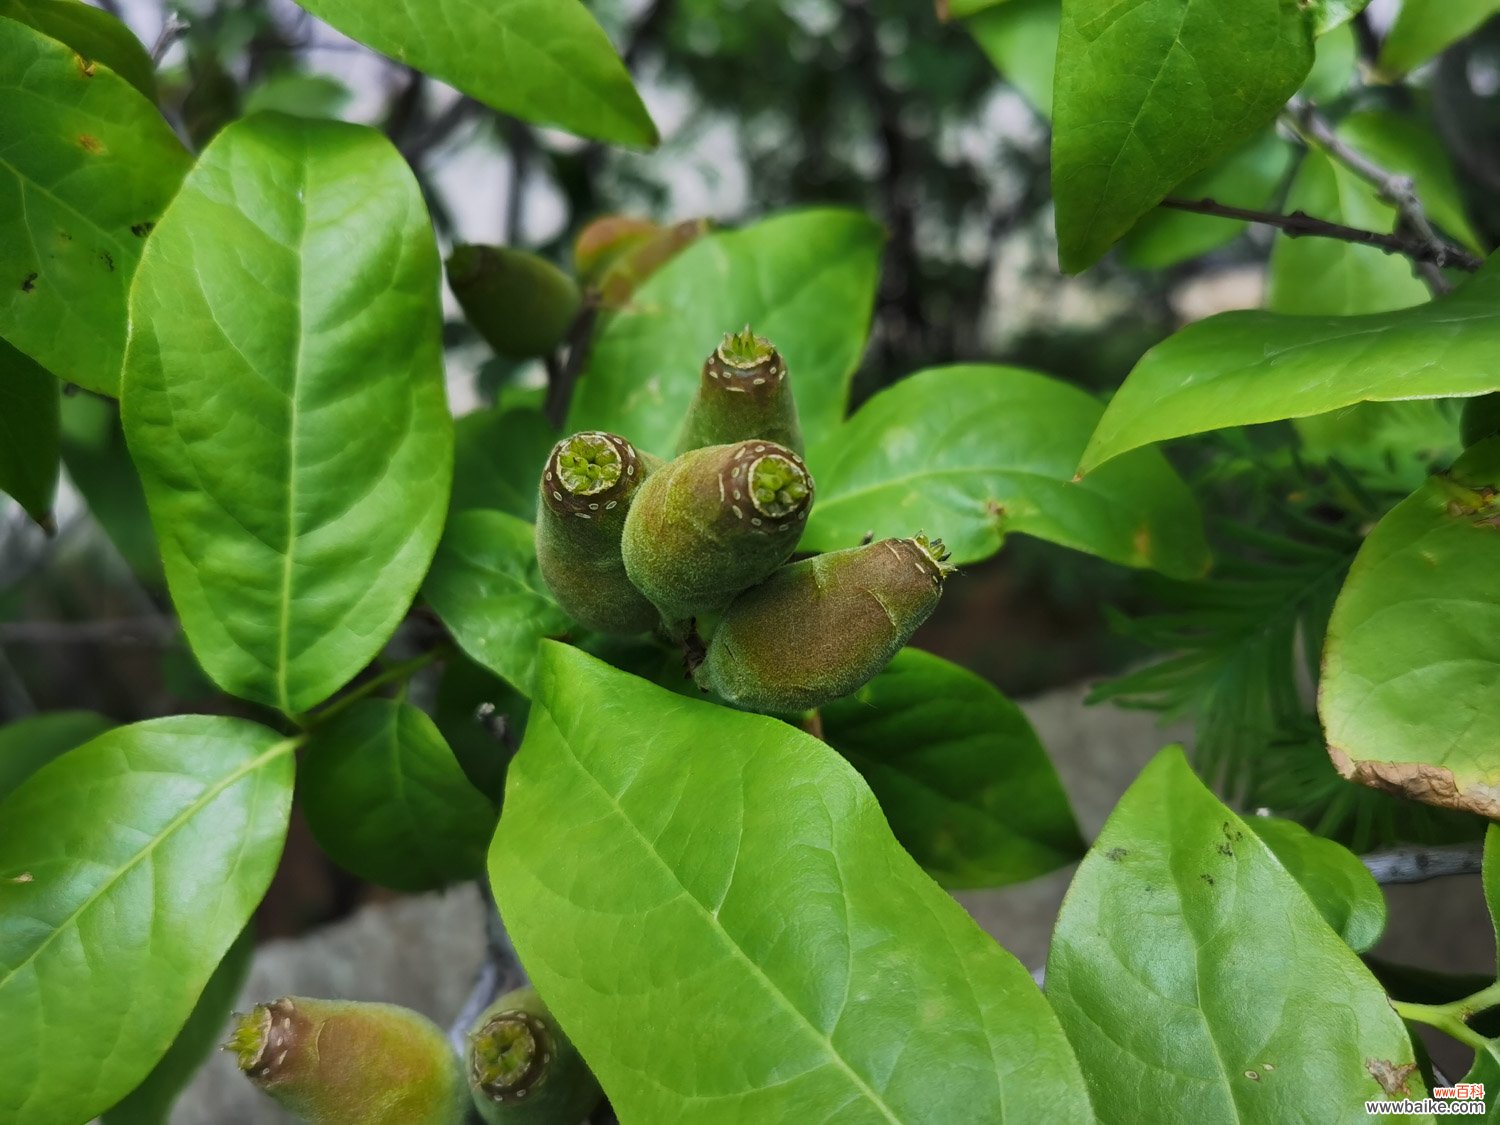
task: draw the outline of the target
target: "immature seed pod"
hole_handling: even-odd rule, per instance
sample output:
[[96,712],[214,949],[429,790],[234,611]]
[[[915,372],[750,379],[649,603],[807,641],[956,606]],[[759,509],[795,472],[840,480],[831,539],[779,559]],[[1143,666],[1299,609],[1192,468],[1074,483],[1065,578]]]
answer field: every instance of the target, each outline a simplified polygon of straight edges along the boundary
[[763,440],[689,450],[649,476],[629,509],[622,544],[624,565],[631,582],[659,608],[663,620],[673,632],[690,619],[723,609],[741,591],[764,579],[792,553],[802,532],[813,497],[813,482],[800,456],[785,447]]
[[1492,393],[1465,399],[1460,419],[1460,436],[1463,447],[1468,448],[1483,440],[1500,435],[1500,393]]
[[597,1080],[532,987],[522,987],[499,998],[482,1013],[469,1034],[468,1079],[473,1102],[486,1121],[498,1125],[577,1125],[598,1105],[603,1095]]
[[910,539],[890,539],[813,557],[781,568],[766,581],[740,595],[723,614],[695,676],[700,686],[714,691],[734,705],[758,711],[792,713],[819,707],[854,692],[882,670],[937,606],[949,567],[941,541],[918,535]]
[[457,1125],[465,1120],[468,1099],[462,1068],[442,1030],[420,1014],[396,1005],[289,997],[257,1006],[240,1018],[225,1049],[233,1052],[246,1077],[289,1111],[313,1125]]
[[784,360],[768,339],[754,335],[748,325],[741,333],[729,333],[704,362],[697,392],[688,410],[678,437],[678,453],[703,446],[753,439],[774,441],[797,452],[802,452],[802,435]]
[[515,359],[527,359],[549,353],[563,340],[580,306],[581,296],[574,280],[551,263],[535,255],[508,247],[461,245],[454,249],[446,264],[449,284],[469,322],[497,353]]
[[660,619],[654,605],[628,580],[620,548],[628,511],[650,470],[661,463],[617,435],[596,431],[575,434],[556,443],[543,468],[535,536],[536,552],[541,574],[562,608],[581,625],[599,632],[619,634],[639,633],[654,628]]

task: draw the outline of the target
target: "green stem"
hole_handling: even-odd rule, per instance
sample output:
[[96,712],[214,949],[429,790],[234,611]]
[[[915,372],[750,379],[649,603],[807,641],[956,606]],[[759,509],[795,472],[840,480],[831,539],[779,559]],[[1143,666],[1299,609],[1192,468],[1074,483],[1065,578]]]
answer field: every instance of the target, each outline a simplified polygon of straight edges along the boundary
[[320,725],[361,700],[369,697],[393,681],[406,681],[417,671],[450,654],[449,646],[441,644],[408,660],[391,665],[372,678],[307,718],[305,725],[310,729]]
[[1488,1042],[1484,1037],[1470,1028],[1450,1009],[1451,1005],[1426,1005],[1391,1000],[1391,1005],[1402,1018],[1409,1021],[1422,1022],[1443,1032],[1452,1038],[1477,1050],[1486,1049]]

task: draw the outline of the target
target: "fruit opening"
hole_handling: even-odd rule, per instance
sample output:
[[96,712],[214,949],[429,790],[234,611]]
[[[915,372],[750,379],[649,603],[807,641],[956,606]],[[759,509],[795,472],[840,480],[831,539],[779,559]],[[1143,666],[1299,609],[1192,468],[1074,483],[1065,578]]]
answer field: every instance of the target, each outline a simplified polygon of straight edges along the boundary
[[223,1049],[233,1053],[240,1068],[244,1071],[252,1071],[261,1055],[270,1029],[270,1011],[265,1005],[257,1005],[248,1013],[237,1016],[237,1021]]
[[909,540],[921,553],[929,564],[939,583],[957,568],[947,562],[950,554],[940,538],[929,539],[924,533],[919,532]]
[[730,366],[741,368],[753,368],[771,357],[775,352],[775,348],[767,338],[756,336],[747,324],[740,333],[727,333],[717,350],[718,357]]
[[534,1016],[522,1011],[501,1012],[486,1022],[472,1037],[471,1068],[474,1084],[492,1098],[506,1100],[521,1098],[544,1078],[549,1057],[547,1034],[544,1026]]
[[768,517],[777,518],[790,514],[805,504],[811,489],[806,471],[783,455],[769,454],[762,457],[753,464],[748,475],[750,498],[755,508]]
[[619,481],[622,470],[622,459],[618,448],[604,435],[596,433],[581,433],[564,440],[558,447],[555,458],[557,476],[562,488],[574,495],[592,495],[610,488]]

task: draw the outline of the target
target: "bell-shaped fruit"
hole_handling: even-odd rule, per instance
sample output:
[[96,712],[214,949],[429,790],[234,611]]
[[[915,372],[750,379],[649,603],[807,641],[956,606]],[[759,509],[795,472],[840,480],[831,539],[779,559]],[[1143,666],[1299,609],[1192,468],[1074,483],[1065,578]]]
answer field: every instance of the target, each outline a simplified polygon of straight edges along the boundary
[[769,340],[755,335],[748,326],[740,333],[728,333],[703,365],[699,387],[686,415],[678,440],[678,453],[703,446],[755,439],[773,441],[801,453],[802,435],[784,360]]
[[782,567],[764,582],[742,593],[724,612],[695,676],[699,684],[734,705],[757,711],[791,713],[813,709],[854,692],[884,668],[938,604],[949,567],[941,541],[918,536],[910,539],[888,539],[815,557]]
[[460,1062],[443,1032],[428,1019],[409,1009],[389,1004],[288,997],[257,1006],[240,1018],[225,1049],[233,1052],[246,1077],[290,1112],[313,1125],[459,1125],[465,1120],[469,1100]]
[[726,607],[737,594],[765,578],[791,555],[802,532],[813,497],[813,482],[800,456],[783,446],[761,440],[703,447],[683,454],[649,476],[630,507],[622,543],[624,564],[631,582],[658,607],[664,622],[676,634],[688,620]]
[[656,608],[627,578],[621,545],[627,514],[651,469],[661,462],[640,452],[624,438],[604,432],[582,432],[564,439],[555,445],[542,471],[535,543],[540,572],[562,609],[582,625],[594,631],[617,634],[639,633],[654,628],[659,620]]
[[574,280],[551,263],[530,253],[503,246],[462,245],[455,247],[446,264],[448,282],[468,321],[498,354],[511,358],[525,359],[548,354],[562,342],[579,309],[582,297]]
[[1460,418],[1460,438],[1465,449],[1485,439],[1500,435],[1500,393],[1491,393],[1465,399]]
[[533,988],[524,986],[499,998],[479,1017],[469,1035],[468,1076],[472,1099],[484,1120],[496,1125],[578,1125],[600,1102],[603,1093],[595,1077]]

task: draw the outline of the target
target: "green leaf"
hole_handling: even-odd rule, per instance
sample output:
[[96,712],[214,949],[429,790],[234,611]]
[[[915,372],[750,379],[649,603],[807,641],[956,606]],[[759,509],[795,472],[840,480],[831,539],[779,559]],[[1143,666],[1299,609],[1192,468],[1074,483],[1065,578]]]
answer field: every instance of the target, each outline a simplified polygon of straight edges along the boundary
[[[1208,198],[1232,206],[1259,209],[1267,206],[1290,166],[1293,147],[1270,127],[1218,163],[1177,185],[1171,194],[1186,199]],[[1249,226],[1245,222],[1166,208],[1156,208],[1146,213],[1127,233],[1121,243],[1121,255],[1128,264],[1143,269],[1160,269],[1205,253],[1233,240]]]
[[1312,0],[1311,5],[1316,14],[1316,34],[1320,37],[1346,24],[1368,5],[1371,0]]
[[222,1041],[232,1009],[248,974],[254,951],[253,926],[247,926],[233,943],[204,988],[191,1014],[169,1049],[142,1083],[101,1118],[102,1125],[167,1125],[171,1108],[196,1073]]
[[1392,75],[1399,76],[1429,60],[1476,29],[1491,16],[1500,12],[1500,0],[1403,0],[1395,21],[1383,42],[1379,61],[1380,69]]
[[1478,1083],[1484,1085],[1486,1112],[1478,1119],[1490,1125],[1500,1120],[1500,1101],[1495,1092],[1500,1089],[1500,1042],[1490,1038],[1482,1049],[1477,1050],[1470,1070],[1462,1081],[1471,1084]]
[[122,413],[130,449],[144,484],[173,599],[189,642],[207,674],[225,691],[293,713],[306,710],[336,691],[379,652],[410,604],[441,532],[450,483],[453,439],[443,382],[438,255],[418,185],[395,149],[376,130],[338,123],[264,114],[231,124],[208,147],[149,243],[134,290]]
[[12,496],[35,521],[44,527],[52,527],[52,509],[58,481],[60,459],[59,416],[60,387],[52,376],[30,358],[0,339],[0,491]]
[[1120,454],[1157,441],[1228,427],[1324,413],[1360,402],[1475,395],[1500,389],[1500,373],[1493,360],[1500,339],[1500,262],[1499,258],[1451,294],[1406,310],[1358,316],[1305,316],[1256,311],[1232,311],[1191,324],[1148,352],[1131,372],[1103,416],[1083,456],[1081,471],[1088,473]]
[[[1051,118],[1054,80],[1054,68],[1061,15],[1060,0],[1010,0],[990,8],[984,2],[975,3],[972,10],[986,9],[966,20],[965,26],[1001,76],[1021,93],[1038,113],[1047,118]],[[966,14],[954,8],[954,15]]]
[[268,76],[246,94],[243,106],[244,115],[265,111],[276,111],[311,117],[339,118],[355,96],[348,86],[330,75],[295,71],[282,71]]
[[154,65],[147,50],[123,22],[107,12],[76,0],[0,0],[0,17],[8,18],[32,28],[72,49],[88,63],[101,63],[131,84],[150,102],[156,102],[157,90]]
[[1078,858],[1085,848],[1061,783],[1033,729],[1020,710],[989,683],[957,665],[916,649],[906,649],[879,675],[857,693],[822,709],[824,739],[857,768],[876,796],[897,840],[936,880],[951,888],[1003,886],[1049,872]]
[[[529,706],[527,699],[502,680],[472,661],[456,654],[444,662],[431,712],[432,718],[472,785],[487,797],[498,803],[502,797],[505,773],[510,759],[524,732]],[[483,704],[493,707],[493,714],[482,721],[478,711]],[[493,724],[502,723],[505,737],[501,737]]]
[[117,395],[126,334],[126,297],[144,238],[176,191],[189,164],[188,155],[154,106],[110,70],[91,66],[66,45],[12,21],[0,17],[0,257],[7,274],[0,278],[0,335],[58,377],[102,394]]
[[1302,82],[1313,62],[1314,14],[1299,0],[1146,0],[1125,4],[1112,0],[1063,0],[1055,92],[1052,178],[1061,265],[1071,273],[1091,265],[1142,216],[1185,179],[1235,150],[1273,119]]
[[[1054,934],[1046,974],[1046,991],[1082,1064],[1100,1122],[1158,1123],[1348,1121],[1365,1099],[1385,1097],[1366,1065],[1379,1060],[1398,1065],[1413,1062],[1411,1042],[1377,981],[1321,917],[1313,903],[1263,843],[1195,777],[1178,747],[1159,753],[1122,798],[1069,888]],[[1421,1097],[1420,1080],[1411,1078],[1412,1096]]]
[[1316,56],[1313,66],[1305,80],[1301,92],[1302,96],[1319,105],[1332,102],[1342,97],[1358,76],[1358,50],[1352,27],[1346,24],[1330,33],[1319,37],[1316,46]]
[[1425,802],[1500,817],[1500,747],[1491,734],[1500,717],[1500,596],[1493,581],[1500,557],[1500,438],[1470,448],[1447,475],[1435,476],[1384,516],[1365,540],[1330,618],[1318,704],[1331,756],[1343,776]]
[[164,586],[164,574],[140,479],[126,446],[116,402],[89,395],[63,396],[61,411],[62,456],[69,477],[87,502],[90,513],[137,577],[147,587],[156,591]]
[[[937,0],[937,11],[940,19],[945,20],[964,18],[1002,6],[1006,8],[1013,8],[1025,3],[1027,0]],[[1056,7],[1059,0],[1046,0]]]
[[945,540],[957,564],[976,561],[996,553],[1008,531],[1022,532],[1129,566],[1150,566],[1176,576],[1199,576],[1209,560],[1196,505],[1185,485],[1159,456],[1137,457],[1077,483],[1073,480],[1076,461],[1103,408],[1083,390],[1049,377],[1014,368],[976,365],[926,369],[873,396],[846,424],[808,454],[818,491],[802,549],[831,550],[855,545],[868,530],[878,536],[907,536],[920,529]]
[[868,788],[827,745],[777,720],[679,697],[565,646],[545,646],[527,739],[513,765],[490,859],[491,880],[527,971],[604,1086],[622,1120],[689,1122],[838,1120],[842,1122],[1085,1120],[1089,1110],[1082,1083],[1054,1019],[1022,965],[992,942],[894,841]]
[[477,509],[455,513],[450,520],[422,592],[465,654],[530,697],[538,645],[543,638],[565,636],[571,621],[552,598],[536,564],[533,525],[503,512]]
[[21,719],[0,727],[0,801],[5,798],[38,769],[111,727],[110,720],[88,711],[66,711],[40,714]]
[[849,210],[807,210],[778,215],[741,229],[706,236],[676,256],[635,292],[628,308],[610,317],[595,341],[568,418],[567,430],[600,429],[625,435],[640,448],[662,455],[671,454],[682,418],[696,390],[704,361],[726,331],[748,325],[774,342],[785,359],[804,434],[810,445],[835,426],[845,413],[850,380],[864,348],[876,290],[883,231],[868,217]]
[[475,877],[483,870],[486,850],[495,825],[496,807],[471,784],[431,718],[413,706],[396,700],[366,699],[316,727],[300,772],[299,794],[311,831],[324,851],[341,866],[368,881],[400,891],[425,891]]
[[[1484,843],[1482,881],[1486,903],[1494,931],[1500,935],[1500,826],[1492,824],[1487,828]],[[1497,968],[1500,968],[1500,949],[1497,949]]]
[[263,896],[280,856],[290,810],[295,742],[248,721],[223,717],[174,716],[111,730],[41,769],[0,805],[0,993],[0,1118],[13,1121],[84,1121],[111,1107],[144,1080],[183,1027],[215,969]]
[[530,522],[535,519],[540,472],[557,437],[540,411],[527,408],[496,408],[474,411],[458,419],[455,428],[455,469],[450,511],[478,508],[499,510]]
[[1293,821],[1274,817],[1252,816],[1243,822],[1256,833],[1312,900],[1323,918],[1355,952],[1364,952],[1374,945],[1384,929],[1387,911],[1383,892],[1368,869],[1350,850],[1333,841],[1314,834]]
[[478,4],[470,0],[299,0],[301,6],[347,35],[399,61],[447,82],[500,112],[600,140],[639,146],[655,146],[659,136],[623,65],[600,26],[578,0],[509,0],[500,4]]

